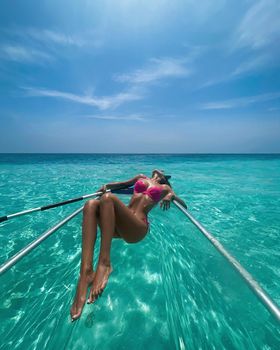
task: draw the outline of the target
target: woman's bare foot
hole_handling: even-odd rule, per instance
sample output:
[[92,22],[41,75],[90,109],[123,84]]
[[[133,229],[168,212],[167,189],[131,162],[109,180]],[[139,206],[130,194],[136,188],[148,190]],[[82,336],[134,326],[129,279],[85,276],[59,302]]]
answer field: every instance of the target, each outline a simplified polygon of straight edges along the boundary
[[88,301],[88,303],[92,303],[101,295],[107,284],[110,273],[113,271],[110,263],[103,263],[99,262],[96,271],[95,275],[90,291]]
[[73,321],[79,318],[81,315],[86,299],[87,292],[88,286],[94,281],[95,272],[93,271],[90,272],[85,274],[81,274],[79,278],[78,285],[77,285],[75,298],[70,311],[71,316],[72,320]]

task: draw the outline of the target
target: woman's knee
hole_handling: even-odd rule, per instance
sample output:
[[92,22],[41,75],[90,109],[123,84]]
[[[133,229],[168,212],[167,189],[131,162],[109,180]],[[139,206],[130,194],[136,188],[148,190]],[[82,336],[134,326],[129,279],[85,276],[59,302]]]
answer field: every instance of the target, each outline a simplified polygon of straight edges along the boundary
[[100,199],[100,205],[104,204],[102,203],[113,202],[115,197],[116,197],[115,195],[109,192],[110,193],[107,193],[103,194],[101,198]]
[[84,213],[91,212],[91,213],[93,212],[97,212],[98,209],[100,204],[99,201],[100,200],[94,199],[90,199],[92,200],[88,200],[85,204],[83,210]]

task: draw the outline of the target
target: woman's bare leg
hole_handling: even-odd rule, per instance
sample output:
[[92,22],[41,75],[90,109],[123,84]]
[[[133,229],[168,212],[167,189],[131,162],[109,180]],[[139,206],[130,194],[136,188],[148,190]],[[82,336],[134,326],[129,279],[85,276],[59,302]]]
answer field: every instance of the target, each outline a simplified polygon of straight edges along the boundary
[[[144,222],[141,222],[117,197],[111,194],[104,194],[100,200],[100,207],[99,207],[101,231],[101,244],[99,257],[96,272],[89,296],[88,302],[91,303],[100,295],[106,286],[109,276],[112,271],[110,256],[111,245],[112,239],[114,236],[115,229],[117,228],[121,236],[122,232],[126,232],[124,239],[129,242],[135,242],[140,240],[146,234],[147,228]],[[132,237],[134,232],[137,237]],[[126,235],[130,232],[130,236]]]
[[71,314],[72,320],[79,318],[82,312],[83,307],[85,303],[88,285],[92,282],[94,278],[93,263],[93,257],[94,247],[96,239],[97,229],[97,217],[99,209],[99,200],[90,200],[86,202],[83,211],[82,240],[82,253],[80,269],[80,275],[76,291],[75,299],[71,308]]
[[100,218],[101,236],[101,243],[99,256],[98,263],[96,271],[96,275],[100,283],[98,285],[98,291],[94,283],[91,289],[88,301],[89,303],[93,302],[102,291],[105,287],[109,276],[112,271],[112,268],[110,260],[110,252],[112,239],[114,235],[115,229],[115,214],[113,202],[109,198],[107,195],[103,195],[100,200],[100,213],[99,220]]

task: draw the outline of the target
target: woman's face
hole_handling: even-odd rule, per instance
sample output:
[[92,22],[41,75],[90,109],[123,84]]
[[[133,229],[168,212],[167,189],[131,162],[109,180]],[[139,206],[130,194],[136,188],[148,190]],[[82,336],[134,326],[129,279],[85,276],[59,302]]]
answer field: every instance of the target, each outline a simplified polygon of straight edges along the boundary
[[160,183],[164,183],[164,178],[158,171],[154,170],[152,175],[152,179],[157,182]]

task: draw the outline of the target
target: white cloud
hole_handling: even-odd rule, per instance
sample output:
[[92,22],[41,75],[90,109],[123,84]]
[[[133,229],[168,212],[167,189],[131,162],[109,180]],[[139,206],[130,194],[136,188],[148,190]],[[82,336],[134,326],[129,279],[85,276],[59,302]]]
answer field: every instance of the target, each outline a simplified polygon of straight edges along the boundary
[[70,52],[63,50],[67,47],[71,47],[74,49],[81,49],[86,46],[96,49],[102,47],[102,41],[96,38],[93,32],[85,33],[82,35],[72,35],[48,29],[28,28],[11,28],[1,30],[5,35],[6,39],[0,47],[0,58],[23,63],[30,63],[41,64],[47,62],[54,61],[59,57],[66,53],[68,56]]
[[[127,102],[139,100],[144,98],[144,90],[142,84],[154,82],[167,77],[182,77],[188,75],[189,71],[184,66],[182,61],[168,58],[170,59],[154,59],[150,60],[151,64],[148,68],[136,71],[133,73],[125,75],[120,75],[116,77],[116,81],[128,82],[132,85],[128,91],[124,91],[110,96],[103,96],[99,97],[89,94],[80,95],[68,92],[43,88],[31,87],[24,87],[27,96],[57,98],[57,99],[68,100],[77,103],[92,106],[102,110],[114,109]],[[105,119],[117,119],[144,120],[143,116],[135,115],[136,114],[128,116],[120,116],[104,115],[92,116],[92,118]]]
[[40,30],[42,29],[30,28],[21,32],[21,35],[28,37],[29,37],[38,41],[48,43],[52,43],[60,45],[76,46],[81,47],[85,45],[87,41],[83,38],[79,36],[75,35],[70,35],[60,32],[46,29]]
[[[95,42],[92,37],[93,37],[93,33],[83,33],[83,35],[70,33],[65,33],[60,31],[49,29],[44,29],[33,27],[16,27],[14,28],[8,28],[4,30],[6,36],[15,39],[19,39],[26,44],[51,44],[63,46],[72,46],[81,47],[87,44],[91,44]],[[89,41],[89,36],[92,38]]]
[[230,77],[234,77],[250,73],[256,71],[265,66],[271,61],[271,57],[267,54],[261,54],[263,55],[256,56],[243,62],[237,66],[234,71],[230,74]]
[[234,58],[237,63],[235,68],[231,69],[226,73],[217,78],[211,79],[202,84],[199,88],[203,88],[227,82],[259,71],[265,69],[270,69],[279,65],[279,47],[278,43],[280,39],[280,4],[279,0],[258,0],[250,3],[248,10],[242,18],[238,26],[234,30],[233,35],[229,41],[229,54],[236,54],[239,49],[247,49],[242,51],[242,56],[235,56]]
[[117,75],[114,79],[120,82],[127,82],[133,84],[144,84],[156,82],[162,79],[169,78],[178,78],[185,77],[190,75],[191,71],[185,67],[183,60],[171,58],[154,59],[156,58],[150,60],[150,62],[148,66],[142,69],[138,69],[133,72],[126,74]]
[[229,109],[236,108],[240,108],[245,107],[252,104],[274,100],[280,98],[280,92],[276,92],[274,93],[270,93],[252,96],[234,99],[230,99],[228,100],[211,102],[205,103],[200,106],[200,109],[209,110]]
[[265,67],[269,67],[270,68],[274,67],[280,63],[274,62],[270,54],[265,53],[260,55],[249,58],[240,63],[237,67],[227,74],[211,80],[209,80],[202,84],[199,88],[204,88],[231,81],[242,77],[247,75],[253,74],[259,71]]
[[119,93],[115,95],[110,96],[96,97],[88,95],[79,95],[67,92],[60,91],[56,90],[51,90],[42,88],[24,87],[27,96],[47,97],[68,100],[81,104],[97,107],[98,109],[103,110],[115,108],[126,102],[138,100],[142,98],[142,96],[139,92],[135,91],[125,92]]
[[280,4],[279,0],[259,0],[261,1],[254,2],[245,15],[240,24],[237,30],[236,35],[237,39],[236,40],[235,46],[240,47],[248,47],[254,49],[258,49],[266,46],[273,43],[279,42],[280,36]]
[[280,111],[280,107],[271,107],[267,109],[269,110],[267,111],[271,112],[275,112]]
[[23,63],[34,63],[41,64],[41,63],[53,61],[55,57],[62,51],[54,50],[55,48],[63,46],[69,46],[82,47],[87,43],[84,38],[77,36],[69,35],[56,31],[44,29],[28,28],[18,28],[16,29],[8,29],[4,30],[6,37],[6,43],[0,47],[0,58]]
[[52,56],[40,50],[19,45],[3,45],[0,49],[0,55],[2,58],[7,59],[13,61],[24,63],[36,63],[40,64],[45,62],[49,62],[53,60]]
[[127,115],[89,115],[83,116],[91,119],[95,119],[112,120],[118,120],[137,121],[143,121],[147,120],[144,116],[137,114],[131,114]]

